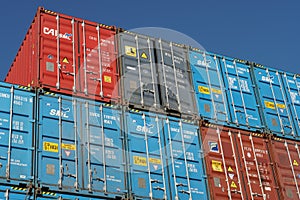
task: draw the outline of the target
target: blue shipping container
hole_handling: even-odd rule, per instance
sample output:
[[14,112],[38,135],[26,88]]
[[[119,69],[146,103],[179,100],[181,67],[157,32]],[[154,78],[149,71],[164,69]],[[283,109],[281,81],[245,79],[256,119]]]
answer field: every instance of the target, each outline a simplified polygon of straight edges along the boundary
[[23,90],[18,89],[18,86],[14,86],[4,83],[0,83],[0,138],[0,183],[5,183],[18,184],[21,182],[29,182],[33,181],[33,168],[32,164],[33,160],[33,138],[34,140],[33,131],[34,123],[33,117],[34,95],[33,93]]
[[230,117],[226,96],[224,89],[224,84],[220,69],[219,61],[216,56],[211,55],[204,52],[200,52],[195,50],[189,51],[189,59],[191,67],[194,87],[197,106],[199,115],[203,118],[214,122],[223,123],[221,122],[229,123]]
[[166,118],[160,115],[152,114],[144,112],[136,112],[130,111],[125,113],[125,120],[127,136],[127,143],[129,159],[129,174],[131,181],[131,191],[135,199],[180,199],[184,200],[193,199],[207,199],[207,185],[205,177],[205,172],[200,151],[201,148],[198,136],[198,126],[186,123],[176,118]]
[[176,118],[163,118],[162,120],[164,129],[164,135],[166,147],[168,173],[170,188],[172,199],[189,200],[194,199],[201,200],[208,199],[206,173],[205,166],[203,162],[203,155],[201,154],[201,150],[202,146],[200,142],[199,133],[199,126],[193,124],[184,120]]
[[109,197],[123,196],[125,192],[125,176],[123,149],[123,141],[121,137],[120,117],[121,111],[99,103],[92,101],[64,96],[50,96],[40,95],[39,125],[38,146],[39,151],[38,156],[38,170],[37,174],[40,187],[47,187],[52,191],[60,191],[84,194],[103,195]]
[[284,73],[280,75],[282,78],[286,96],[289,103],[288,104],[290,109],[292,120],[293,118],[294,126],[294,134],[297,139],[300,139],[299,137],[300,135],[300,104],[300,76],[295,74],[296,75],[289,73]]
[[262,129],[262,122],[259,109],[259,104],[256,99],[256,96],[254,88],[255,84],[252,80],[250,70],[250,66],[244,62],[229,58],[221,58],[221,67],[227,94],[229,108],[231,115],[231,121],[235,126],[239,128],[256,130],[258,129]]
[[283,136],[287,137],[294,138],[295,132],[293,126],[292,117],[290,112],[288,108],[288,103],[286,97],[284,93],[284,87],[278,71],[276,70],[263,67],[253,67],[254,71],[257,88],[263,110],[264,116],[264,120],[269,131],[274,134],[278,134],[279,136]]
[[28,191],[28,188],[23,188],[16,186],[0,186],[0,200],[33,200],[33,193]]

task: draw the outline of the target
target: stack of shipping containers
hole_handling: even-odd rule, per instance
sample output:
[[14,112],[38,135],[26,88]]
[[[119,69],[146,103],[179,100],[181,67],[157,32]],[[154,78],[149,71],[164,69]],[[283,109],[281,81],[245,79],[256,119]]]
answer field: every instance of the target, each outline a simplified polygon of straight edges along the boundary
[[86,200],[109,199],[122,199],[189,200],[224,199],[249,200],[300,199],[300,148],[300,118],[300,76],[268,67],[251,62],[215,54],[172,42],[77,18],[39,8],[13,63],[5,79],[5,83],[0,83],[0,175],[0,199],[81,199]]

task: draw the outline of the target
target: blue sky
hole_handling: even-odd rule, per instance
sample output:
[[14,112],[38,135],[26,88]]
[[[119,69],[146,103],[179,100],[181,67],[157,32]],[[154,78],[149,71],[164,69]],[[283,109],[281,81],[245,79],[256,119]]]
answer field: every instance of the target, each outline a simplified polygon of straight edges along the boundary
[[34,16],[38,6],[42,6],[50,10],[110,25],[114,25],[127,29],[131,29],[143,27],[159,27],[171,29],[186,35],[193,39],[203,46],[207,51],[238,58],[257,62],[275,68],[296,73],[300,73],[300,65],[299,61],[300,47],[300,1],[257,1],[259,0],[245,1],[232,0],[226,1],[178,1],[160,0],[144,1],[138,0],[117,1],[87,0],[83,1],[59,0],[12,0],[4,2],[0,8],[1,23],[0,40],[0,80],[3,80],[13,60],[31,22]]

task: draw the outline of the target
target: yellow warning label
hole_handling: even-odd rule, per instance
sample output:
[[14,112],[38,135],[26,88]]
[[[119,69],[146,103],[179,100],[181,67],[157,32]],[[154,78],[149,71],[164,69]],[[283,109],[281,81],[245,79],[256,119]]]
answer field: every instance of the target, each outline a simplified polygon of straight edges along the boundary
[[69,61],[66,56],[62,61],[64,63],[69,64]]
[[149,162],[155,164],[161,164],[161,160],[159,159],[153,158],[149,158]]
[[74,150],[72,151],[76,150],[76,146],[73,144],[62,144],[62,149],[70,150]]
[[134,47],[129,46],[125,46],[125,54],[128,56],[136,57],[137,53],[136,55],[136,48]]
[[213,171],[222,172],[223,172],[222,166],[222,162],[218,161],[212,160],[212,167]]
[[275,109],[275,104],[273,102],[265,101],[265,104],[266,108]]
[[278,108],[285,109],[287,107],[283,104],[280,104],[278,103],[276,104]]
[[231,166],[228,167],[228,172],[234,172]]
[[294,167],[295,166],[299,166],[298,162],[295,160],[293,162]]
[[211,89],[213,93],[220,94],[222,94],[222,91],[218,89],[212,89],[214,88]]
[[200,86],[198,86],[198,91],[201,93],[206,94],[210,94],[210,91],[208,87]]
[[43,150],[46,151],[57,153],[59,152],[59,147],[58,149],[59,145],[57,143],[47,142],[43,142]]
[[141,54],[141,58],[148,59],[148,57],[146,53],[144,52]]
[[147,166],[147,161],[145,157],[135,156],[133,156],[134,164],[137,165],[143,166]]
[[233,188],[237,188],[237,186],[235,182],[233,180],[231,183],[231,186],[229,187]]
[[104,82],[109,83],[113,82],[112,81],[112,78],[109,76],[104,76]]

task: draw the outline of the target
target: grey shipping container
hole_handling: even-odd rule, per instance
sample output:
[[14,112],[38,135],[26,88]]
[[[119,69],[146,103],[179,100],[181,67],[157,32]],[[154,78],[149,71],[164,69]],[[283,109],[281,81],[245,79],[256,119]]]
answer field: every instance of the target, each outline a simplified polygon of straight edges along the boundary
[[156,42],[157,58],[160,88],[161,99],[163,107],[166,111],[175,112],[191,115],[196,115],[196,110],[194,96],[194,92],[191,79],[191,71],[190,71],[187,59],[187,48],[183,45],[179,45],[171,42],[167,42],[160,39],[159,38]]
[[120,29],[118,34],[119,42],[119,61],[120,61],[122,89],[123,104],[126,105],[141,109],[160,109],[160,102],[159,97],[157,75],[155,57],[154,46],[155,40],[151,38],[126,31],[122,32]]

